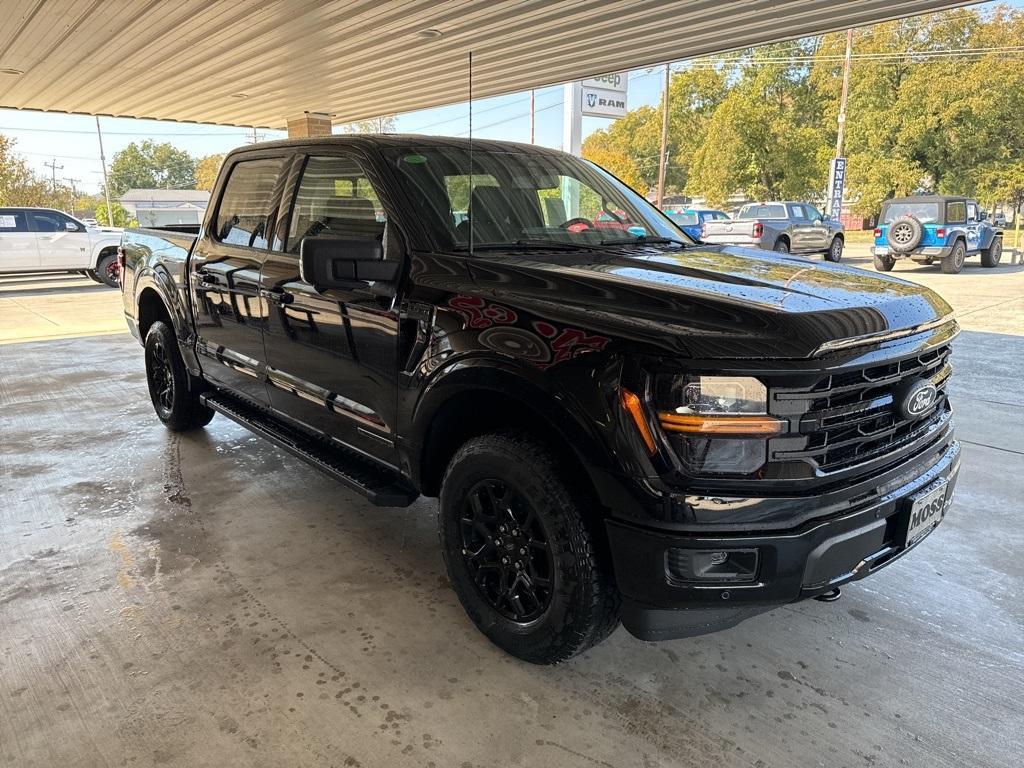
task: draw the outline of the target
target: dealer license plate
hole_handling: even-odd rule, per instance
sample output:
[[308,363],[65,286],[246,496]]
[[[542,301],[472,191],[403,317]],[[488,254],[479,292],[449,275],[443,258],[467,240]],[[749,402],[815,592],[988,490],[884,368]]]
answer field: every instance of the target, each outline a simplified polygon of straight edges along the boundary
[[874,254],[878,256],[883,256],[888,255],[889,251],[888,246],[875,246],[874,250]]
[[916,494],[909,497],[910,502],[909,517],[905,542],[906,547],[912,546],[933,530],[936,525],[942,520],[944,514],[946,498],[949,484],[946,478],[942,478]]

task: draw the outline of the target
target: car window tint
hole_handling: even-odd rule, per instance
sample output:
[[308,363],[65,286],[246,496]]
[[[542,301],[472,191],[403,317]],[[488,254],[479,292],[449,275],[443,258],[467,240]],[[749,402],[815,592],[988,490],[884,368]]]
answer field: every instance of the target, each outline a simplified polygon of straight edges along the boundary
[[952,201],[947,203],[947,213],[946,222],[952,224],[961,223],[965,223],[967,218],[967,211],[966,204],[962,201]]
[[671,211],[666,214],[678,225],[695,225],[699,223],[697,213],[690,211]]
[[806,204],[803,206],[806,216],[806,218],[813,221],[821,219],[821,216],[817,209],[812,206]]
[[29,232],[26,214],[24,211],[0,211],[0,233],[5,232]]
[[737,218],[779,219],[783,219],[787,218],[785,205],[775,204],[762,205],[753,204],[742,207]]
[[40,232],[56,232],[60,231],[64,228],[62,219],[56,213],[44,212],[32,212],[32,217],[34,224],[36,230]]
[[370,238],[383,241],[386,217],[377,193],[363,170],[353,158],[339,156],[313,156],[307,160],[292,211],[287,248],[289,252],[297,254],[303,238],[342,238],[347,237]]
[[283,158],[267,158],[241,161],[233,166],[219,205],[215,237],[223,243],[264,249],[268,247],[267,233],[269,216],[274,190],[283,162]]
[[883,223],[889,224],[898,218],[909,216],[913,216],[923,223],[934,223],[938,221],[939,215],[939,204],[935,202],[894,202],[885,207],[883,214]]

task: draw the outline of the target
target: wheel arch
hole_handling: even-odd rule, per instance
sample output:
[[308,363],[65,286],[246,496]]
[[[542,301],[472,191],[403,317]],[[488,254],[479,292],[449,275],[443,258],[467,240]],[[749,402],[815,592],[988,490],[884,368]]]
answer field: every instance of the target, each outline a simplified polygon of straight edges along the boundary
[[92,269],[98,270],[101,260],[108,255],[112,255],[116,256],[118,248],[118,243],[109,243],[107,244],[100,244],[96,249],[92,262]]

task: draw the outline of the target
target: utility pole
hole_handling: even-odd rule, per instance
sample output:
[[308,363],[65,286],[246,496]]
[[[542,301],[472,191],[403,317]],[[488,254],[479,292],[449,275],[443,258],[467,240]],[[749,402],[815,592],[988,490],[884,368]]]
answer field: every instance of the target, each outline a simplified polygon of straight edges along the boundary
[[670,65],[666,62],[663,98],[663,107],[661,141],[657,192],[657,207],[662,208],[665,190],[665,182],[668,160],[667,153],[669,122],[669,98],[670,76]]
[[64,180],[70,184],[71,190],[71,209],[70,213],[73,218],[75,215],[75,203],[77,195],[76,192],[76,183],[82,180],[73,178],[72,178],[65,178]]
[[113,227],[113,213],[111,203],[109,186],[107,174],[107,169],[104,152],[102,138],[99,116],[95,116],[96,127],[99,145],[100,155],[103,172],[104,186],[108,224],[109,227]]
[[842,157],[845,134],[845,129],[847,105],[853,41],[853,28],[847,30],[846,47],[845,52],[840,107],[838,118],[838,126],[836,150],[835,157]]
[[535,90],[531,88],[530,95],[530,143],[535,144]]
[[56,158],[54,158],[49,162],[44,163],[44,166],[51,168],[52,187],[52,191],[54,206],[56,208],[59,202],[57,193],[56,182],[56,172],[63,169],[63,165],[56,165]]

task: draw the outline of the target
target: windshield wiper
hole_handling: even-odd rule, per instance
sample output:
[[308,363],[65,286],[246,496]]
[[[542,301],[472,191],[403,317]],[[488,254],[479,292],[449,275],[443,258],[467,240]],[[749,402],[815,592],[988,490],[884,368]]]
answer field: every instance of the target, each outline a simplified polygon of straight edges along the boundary
[[[519,249],[576,251],[592,249],[593,245],[587,245],[539,239],[523,239],[512,242],[504,243],[482,243],[473,245],[473,250],[512,250]],[[455,246],[455,250],[462,251],[470,251],[469,244]]]
[[691,245],[678,239],[663,237],[638,237],[634,239],[602,240],[599,244],[603,246],[612,245],[627,245],[631,244],[635,245],[656,244],[675,244],[685,248]]

